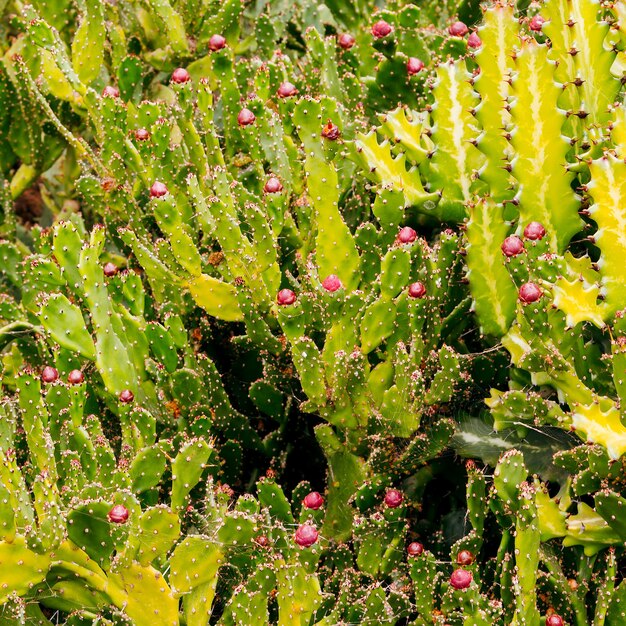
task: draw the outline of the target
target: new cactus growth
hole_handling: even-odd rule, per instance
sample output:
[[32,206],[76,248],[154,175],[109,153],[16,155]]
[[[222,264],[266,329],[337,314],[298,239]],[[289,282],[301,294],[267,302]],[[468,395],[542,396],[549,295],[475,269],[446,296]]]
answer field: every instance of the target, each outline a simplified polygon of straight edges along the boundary
[[304,506],[308,509],[314,510],[318,510],[322,507],[324,503],[324,499],[319,492],[313,491],[306,495],[303,501]]
[[215,52],[223,49],[226,45],[226,41],[225,37],[219,34],[215,34],[210,37],[208,45],[209,50]]
[[354,45],[356,41],[353,35],[346,33],[341,33],[338,37],[338,43],[341,48],[345,50],[351,49]]
[[313,525],[309,524],[302,524],[297,529],[295,533],[295,541],[301,548],[308,548],[314,545],[318,541],[319,533]]
[[389,35],[393,30],[392,26],[387,22],[383,20],[380,20],[373,24],[371,29],[371,33],[375,38],[380,39],[385,37]]

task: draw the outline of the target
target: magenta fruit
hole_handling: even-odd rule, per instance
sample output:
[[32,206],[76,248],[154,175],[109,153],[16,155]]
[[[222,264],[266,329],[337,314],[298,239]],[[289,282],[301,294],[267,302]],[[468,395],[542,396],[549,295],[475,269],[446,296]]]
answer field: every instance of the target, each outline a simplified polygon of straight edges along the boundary
[[150,189],[150,196],[154,198],[159,198],[164,196],[168,194],[168,190],[167,186],[163,183],[159,181],[155,181]]
[[130,514],[128,509],[122,505],[114,505],[108,514],[108,518],[111,523],[120,524],[125,523],[128,519]]
[[529,26],[530,30],[534,32],[541,32],[543,25],[546,20],[540,15],[536,14],[530,19]]
[[476,49],[481,47],[482,45],[482,41],[478,35],[478,34],[474,32],[469,35],[467,42],[468,47],[471,48]]
[[189,73],[186,69],[182,68],[178,68],[173,71],[171,78],[171,82],[178,84],[184,84],[190,81],[191,77]]
[[296,294],[292,290],[288,289],[283,289],[278,292],[277,297],[277,303],[282,306],[291,305],[296,301]]
[[222,49],[226,46],[226,39],[222,35],[218,34],[213,34],[210,38],[208,46],[210,51],[218,51]]
[[457,555],[457,560],[456,558],[457,564],[463,566],[467,566],[474,562],[474,557],[472,553],[468,550],[461,550]]
[[322,283],[324,289],[329,292],[334,292],[338,290],[343,286],[341,281],[336,275],[332,274],[327,276]]
[[151,135],[149,131],[145,129],[141,128],[140,129],[136,129],[134,133],[135,139],[139,141],[146,141],[151,138],[150,137]]
[[277,177],[271,176],[266,182],[264,186],[264,193],[280,193],[283,189],[283,185]]
[[417,238],[417,232],[412,228],[408,226],[404,226],[399,232],[397,238],[400,243],[405,244],[414,242]]
[[422,298],[426,293],[426,289],[423,283],[418,281],[409,285],[408,290],[408,295],[412,298]]
[[527,239],[534,240],[541,240],[545,236],[546,232],[545,227],[540,223],[535,221],[530,223],[525,227],[524,231],[524,235]]
[[247,126],[252,124],[255,122],[256,118],[253,112],[247,108],[243,108],[239,113],[237,117],[237,121],[240,126]]
[[390,34],[393,30],[392,26],[384,20],[380,20],[373,25],[371,29],[371,32],[374,37],[378,39],[383,38]]
[[545,621],[546,626],[564,626],[564,622],[560,615],[556,614],[550,614],[546,619],[546,623]]
[[465,589],[469,587],[473,579],[472,573],[466,570],[462,569],[457,569],[453,571],[450,577],[450,583],[453,588],[459,590]]
[[419,556],[423,553],[424,549],[424,548],[422,544],[418,542],[412,542],[408,545],[407,549],[407,553],[411,556]]
[[299,526],[295,533],[295,541],[299,546],[307,548],[315,544],[318,540],[319,534],[316,528],[310,524],[306,523]]
[[120,402],[125,403],[131,403],[134,399],[134,395],[132,391],[127,389],[120,392],[119,397]]
[[118,98],[120,95],[119,89],[115,86],[108,85],[106,86],[105,86],[102,92],[102,97],[107,97]]
[[111,277],[115,276],[118,272],[118,268],[115,264],[111,262],[107,262],[103,267],[103,272],[106,277]]
[[286,98],[294,96],[298,93],[297,87],[290,82],[286,81],[279,86],[277,91],[277,95],[281,98]]
[[423,62],[419,59],[414,57],[410,57],[406,63],[407,73],[410,76],[417,74],[423,70],[425,66]]
[[329,119],[327,123],[323,128],[321,134],[325,139],[333,141],[337,140],[341,134],[339,128],[334,124]]
[[351,49],[355,43],[355,39],[350,33],[344,33],[338,36],[338,44],[342,49],[347,50]]
[[324,499],[319,492],[313,491],[306,495],[303,501],[304,506],[308,509],[317,510],[322,507],[324,503]]
[[44,383],[52,383],[59,379],[59,373],[57,369],[51,366],[45,366],[42,371],[41,378]]
[[449,26],[448,31],[451,36],[460,37],[464,37],[469,31],[467,26],[464,22],[458,21]]
[[520,254],[524,251],[524,245],[521,239],[517,235],[513,235],[506,238],[502,244],[501,249],[504,255],[508,257],[512,257],[516,256]]
[[81,384],[84,380],[84,376],[82,371],[77,369],[73,369],[75,370],[70,371],[68,375],[68,382],[73,385]]
[[396,489],[389,489],[385,495],[384,502],[387,507],[391,508],[395,508],[399,507],[402,503],[404,498],[402,492]]
[[540,299],[542,295],[542,291],[539,286],[531,282],[529,282],[522,285],[519,290],[519,300],[524,303],[528,304],[536,302]]

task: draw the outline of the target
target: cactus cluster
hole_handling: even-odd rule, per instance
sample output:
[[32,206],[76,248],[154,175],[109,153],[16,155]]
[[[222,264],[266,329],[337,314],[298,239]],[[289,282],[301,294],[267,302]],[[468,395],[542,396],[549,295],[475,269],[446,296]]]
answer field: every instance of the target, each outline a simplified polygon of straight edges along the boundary
[[0,2],[0,624],[219,626],[377,624],[448,626],[618,626],[626,615],[625,434],[621,408],[626,364],[626,274],[620,269],[626,248],[626,12],[623,3],[596,0],[367,2],[247,2],[239,0],[46,1]]

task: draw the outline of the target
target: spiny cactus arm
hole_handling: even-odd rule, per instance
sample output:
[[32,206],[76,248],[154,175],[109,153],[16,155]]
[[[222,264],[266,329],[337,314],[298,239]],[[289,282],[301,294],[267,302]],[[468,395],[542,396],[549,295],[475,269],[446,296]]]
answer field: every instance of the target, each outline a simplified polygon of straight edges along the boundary
[[367,468],[364,461],[357,456],[347,451],[341,441],[337,438],[330,425],[320,425],[314,431],[328,461],[328,474],[331,478],[327,494],[327,505],[326,514],[321,532],[323,537],[332,538],[338,541],[345,541],[351,536],[354,519],[354,513],[349,501],[366,478]]
[[114,313],[105,284],[104,275],[98,259],[104,244],[104,229],[98,228],[92,231],[91,243],[84,247],[80,254],[79,269],[82,278],[85,297],[89,307],[96,336],[96,364],[107,388],[116,395],[127,389],[135,392],[139,383],[137,371],[124,341],[124,333],[120,318]]
[[44,580],[52,563],[51,555],[45,554],[38,554],[27,548],[25,538],[19,535],[10,543],[0,541],[0,606],[6,602],[11,594],[25,595],[37,584]]
[[568,143],[561,133],[565,117],[563,112],[558,109],[557,102],[561,90],[554,80],[554,63],[549,60],[547,46],[538,44],[534,39],[522,39],[520,49],[516,54],[512,86],[513,100],[511,111],[514,127],[510,140],[516,154],[512,164],[512,173],[519,183],[519,190],[516,197],[519,202],[520,230],[533,221],[541,222],[546,229],[552,252],[562,253],[572,236],[582,228],[582,221],[578,215],[579,203],[576,195],[570,187],[574,175],[566,171],[566,154],[568,150]]
[[79,307],[73,304],[62,294],[50,294],[41,301],[41,305],[38,315],[42,325],[57,344],[66,349],[79,354],[90,360],[96,360],[96,350],[92,339],[86,328],[82,313]]
[[21,411],[23,425],[32,462],[37,467],[39,472],[47,472],[55,484],[58,479],[56,465],[54,458],[54,447],[48,427],[49,423],[49,415],[41,396],[41,385],[40,380],[29,374],[23,374],[16,379],[19,396],[19,404]]
[[193,439],[186,443],[172,462],[172,486],[171,505],[174,510],[180,510],[185,503],[187,496],[193,487],[198,483],[207,463],[213,452],[212,448],[204,439]]
[[536,584],[539,562],[539,550],[541,543],[535,499],[535,489],[533,485],[523,481],[520,490],[516,521],[515,545],[516,563],[515,598],[516,606],[512,626],[520,626],[540,623],[540,617],[537,605],[537,597]]
[[474,82],[475,91],[480,95],[481,102],[476,111],[476,116],[482,127],[483,131],[478,140],[477,147],[486,155],[486,161],[479,175],[489,186],[492,199],[499,202],[513,198],[515,180],[507,169],[512,155],[512,149],[506,138],[506,133],[511,127],[511,116],[507,109],[507,104],[510,91],[509,80],[514,65],[512,52],[517,44],[519,26],[514,14],[514,6],[508,2],[498,2],[487,8],[483,15],[484,23],[478,30],[482,45],[474,55],[481,72]]
[[498,337],[504,335],[508,330],[515,317],[517,306],[517,290],[506,267],[501,246],[510,229],[503,218],[503,207],[489,198],[481,198],[469,205],[470,218],[467,224],[466,237],[467,237],[466,256],[470,289],[473,299],[473,305],[482,333]]
[[88,0],[81,5],[83,9],[80,22],[73,39],[71,48],[72,56],[72,65],[77,75],[82,82],[87,85],[93,82],[98,76],[104,61],[104,53],[106,38],[103,4],[100,0]]
[[191,277],[185,284],[192,296],[195,302],[211,315],[219,319],[227,321],[240,321],[244,319],[237,298],[237,292],[234,286],[230,284],[205,274],[199,276]]
[[321,137],[321,131],[326,121],[323,117],[327,107],[315,100],[299,100],[293,114],[293,119],[306,153],[305,167],[308,195],[317,218],[316,259],[320,275],[325,277],[333,273],[340,278],[347,289],[351,290],[358,286],[359,278],[360,260],[354,239],[343,219],[339,210],[339,194],[337,169],[333,163],[326,160],[322,143],[327,140]]
[[[620,88],[620,82],[610,71],[616,57],[616,51],[612,50],[605,43],[609,30],[609,23],[597,19],[601,9],[599,0],[579,0],[572,2],[565,0],[548,0],[542,8],[542,13],[547,20],[542,29],[551,40],[551,57],[558,62],[556,79],[567,85],[567,91],[574,90],[579,93],[568,93],[562,104],[572,108],[574,113],[582,112],[587,115],[583,120],[583,125],[587,128],[594,124],[605,124],[609,117],[609,107],[615,100]],[[580,85],[574,84],[578,80]]]
[[623,260],[626,252],[626,184],[626,163],[608,152],[604,157],[589,163],[591,179],[586,187],[595,202],[588,211],[599,227],[594,237],[601,254],[598,265],[602,279],[602,290],[605,297],[606,316],[610,316],[623,306],[623,294],[626,287],[626,268]]
[[[626,158],[626,107],[622,105],[614,108],[611,121],[611,138],[614,149],[619,158]],[[626,22],[626,15],[625,17],[625,24]]]
[[141,3],[145,5],[150,14],[155,20],[166,36],[169,46],[175,55],[185,55],[189,53],[187,37],[185,30],[184,22],[181,16],[172,6],[169,0],[142,0]]
[[319,579],[316,574],[307,572],[302,565],[289,565],[279,559],[276,563],[277,595],[279,611],[278,626],[299,626],[310,623],[312,615],[321,603],[321,591]]
[[462,221],[466,214],[465,204],[483,185],[475,180],[475,175],[485,163],[485,156],[474,146],[481,131],[474,115],[479,102],[478,96],[474,90],[464,60],[441,63],[437,69],[437,78],[433,91],[434,104],[431,111],[432,123],[431,139],[435,147],[431,162],[429,181],[432,191],[438,190],[442,195],[438,209],[445,221]]

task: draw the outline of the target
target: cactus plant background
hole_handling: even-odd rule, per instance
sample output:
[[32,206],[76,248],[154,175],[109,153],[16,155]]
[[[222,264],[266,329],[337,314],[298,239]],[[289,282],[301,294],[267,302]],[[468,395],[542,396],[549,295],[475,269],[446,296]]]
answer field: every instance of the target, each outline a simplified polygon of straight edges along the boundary
[[144,0],[0,0],[0,624],[207,626],[385,624],[424,626],[617,626],[625,623],[626,388],[626,10],[623,0],[350,1]]

